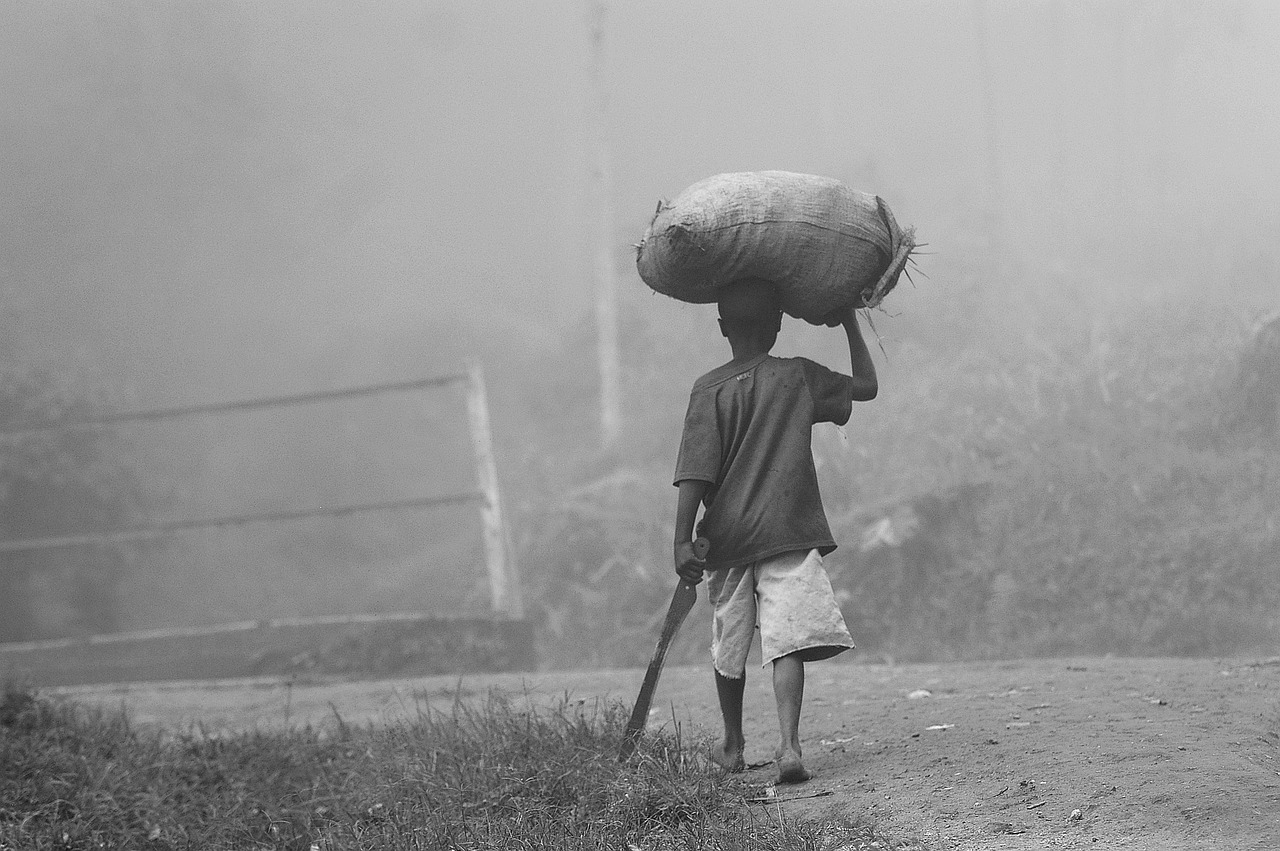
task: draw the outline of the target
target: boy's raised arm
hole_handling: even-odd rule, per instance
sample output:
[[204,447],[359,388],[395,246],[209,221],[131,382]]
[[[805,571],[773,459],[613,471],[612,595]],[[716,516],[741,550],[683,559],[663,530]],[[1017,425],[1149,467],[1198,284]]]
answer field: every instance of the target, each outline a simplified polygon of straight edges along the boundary
[[851,393],[853,401],[868,401],[875,398],[878,392],[878,381],[875,367],[862,335],[858,321],[856,308],[851,306],[840,320],[846,331],[849,345],[853,384]]
[[698,508],[709,487],[709,482],[690,479],[679,481],[673,552],[675,569],[682,580],[695,585],[701,582],[705,560],[697,557],[694,552],[693,543],[694,531]]

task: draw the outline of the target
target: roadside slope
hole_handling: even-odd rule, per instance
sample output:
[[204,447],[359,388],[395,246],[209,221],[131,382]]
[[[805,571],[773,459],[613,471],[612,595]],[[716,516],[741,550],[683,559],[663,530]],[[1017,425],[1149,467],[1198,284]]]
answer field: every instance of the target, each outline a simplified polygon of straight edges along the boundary
[[[1169,849],[1209,847],[1280,848],[1280,660],[1051,659],[984,663],[891,666],[827,663],[809,667],[803,732],[806,761],[817,776],[807,784],[779,789],[782,807],[795,816],[872,817],[892,836],[918,838],[934,849],[1093,848]],[[198,722],[208,729],[329,723],[337,714],[349,723],[387,723],[495,690],[538,701],[632,700],[643,672],[629,670],[437,677],[369,682],[248,680],[73,687],[57,690],[86,703],[128,708],[137,723],[182,727]],[[698,735],[713,736],[719,719],[710,674],[702,667],[679,667],[663,672],[652,724],[678,723]],[[776,723],[768,673],[751,671],[747,680],[748,762],[767,762],[774,746]],[[751,772],[763,784],[771,778],[769,766]]]

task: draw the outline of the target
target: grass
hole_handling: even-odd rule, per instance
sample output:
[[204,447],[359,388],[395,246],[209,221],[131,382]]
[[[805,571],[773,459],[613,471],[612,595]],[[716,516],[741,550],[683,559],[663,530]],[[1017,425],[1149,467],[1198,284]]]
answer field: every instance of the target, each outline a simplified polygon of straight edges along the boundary
[[124,716],[85,708],[10,686],[0,702],[0,849],[416,849],[760,849],[853,849],[894,847],[867,825],[799,822],[784,818],[776,808],[746,803],[763,790],[715,771],[684,738],[681,730],[644,738],[637,758],[623,766],[615,758],[625,720],[624,706],[579,706],[566,700],[549,709],[518,707],[496,694],[474,703],[456,702],[450,712],[422,711],[414,721],[383,727],[352,727],[336,717],[325,727],[210,735],[197,727],[178,734],[136,727]]

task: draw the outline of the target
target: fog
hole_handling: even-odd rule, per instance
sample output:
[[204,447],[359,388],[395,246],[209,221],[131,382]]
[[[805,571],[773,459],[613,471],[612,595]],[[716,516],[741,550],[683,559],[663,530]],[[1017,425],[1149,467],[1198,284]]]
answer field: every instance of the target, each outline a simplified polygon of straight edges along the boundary
[[[414,2],[353,11],[347,4],[47,4],[10,6],[3,11],[6,232],[4,287],[23,356],[75,368],[95,363],[142,404],[294,387],[297,367],[333,339],[373,333],[387,317],[456,318],[491,328],[553,334],[580,318],[590,291],[586,197],[589,44],[583,3],[481,4]],[[779,168],[835,175],[883,196],[945,259],[960,241],[982,242],[974,213],[986,196],[988,162],[972,3],[618,4],[607,12],[607,71],[618,262],[622,268],[656,201],[715,171]],[[1102,259],[1160,247],[1198,259],[1210,288],[1228,287],[1232,259],[1264,252],[1274,228],[1280,124],[1274,120],[1280,61],[1272,49],[1280,14],[1267,3],[1042,3],[987,3],[987,35],[1005,239],[1052,257],[1091,249]],[[941,268],[931,297],[946,298],[947,271]]]
[[[1,356],[9,370],[49,372],[112,411],[310,391],[451,372],[466,358],[479,358],[491,373],[503,482],[528,501],[540,488],[527,457],[560,451],[536,442],[583,388],[529,365],[563,362],[568,341],[591,340],[593,108],[589,4],[578,0],[472,3],[429,0],[364,4],[301,2],[7,4],[0,8],[0,184]],[[659,200],[714,172],[778,169],[826,174],[882,196],[925,243],[913,284],[902,284],[875,320],[888,376],[915,368],[910,340],[1021,338],[1046,323],[1096,330],[1100,315],[1138,314],[1172,302],[1243,325],[1278,305],[1280,198],[1280,7],[1262,0],[1147,2],[875,0],[778,3],[609,2],[603,29],[611,210],[623,334],[656,334],[648,350],[670,353],[675,385],[712,366],[720,353],[709,313],[650,295],[633,270],[633,249]],[[259,442],[252,430],[214,439],[198,429],[132,433],[130,452],[146,455],[143,478],[171,515],[235,513],[324,491],[314,480],[340,474],[390,497],[448,486],[435,448],[403,468],[417,437],[379,422],[358,433],[365,460],[327,470],[326,449],[284,471],[254,473],[281,486],[274,496],[236,479],[234,458]],[[479,546],[420,529],[411,545],[388,531],[389,563],[433,541],[447,561],[481,558]],[[136,604],[121,626],[151,626],[174,618]],[[829,351],[814,331],[794,330],[785,349]],[[229,592],[221,618],[254,608],[255,593]],[[393,583],[361,607],[394,606],[407,586]],[[341,608],[343,594],[326,592],[295,611]],[[244,536],[214,544],[254,559]],[[658,471],[676,447],[652,448]],[[368,446],[390,446],[383,461]]]

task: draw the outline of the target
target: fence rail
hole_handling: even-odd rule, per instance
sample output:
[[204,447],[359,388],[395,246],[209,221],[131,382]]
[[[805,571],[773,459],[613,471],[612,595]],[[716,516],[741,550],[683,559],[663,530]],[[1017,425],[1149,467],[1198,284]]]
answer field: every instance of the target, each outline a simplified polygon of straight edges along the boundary
[[29,436],[40,433],[102,427],[130,422],[154,421],[196,415],[202,415],[316,403],[323,401],[419,390],[466,382],[469,377],[465,373],[398,382],[393,382],[327,391],[217,403],[173,407],[103,415],[96,417],[0,427],[0,436],[13,437]]
[[98,533],[0,541],[0,553],[102,545],[162,539],[178,533],[203,529],[255,524],[283,522],[319,517],[335,517],[374,512],[415,508],[424,508],[484,501],[484,495],[478,491],[452,495],[403,499],[326,508],[294,510],[195,520],[175,521]]
[[199,638],[234,633],[308,626],[342,626],[393,623],[408,623],[437,620],[440,616],[419,612],[390,612],[382,613],[324,616],[304,616],[240,621],[189,627],[162,628],[64,638],[17,642],[0,643],[0,660],[6,655],[88,646],[99,646],[181,638]]
[[481,366],[471,363],[465,373],[323,391],[219,403],[171,407],[41,423],[18,424],[0,427],[0,438],[12,438],[51,432],[114,426],[125,423],[151,421],[306,404],[391,393],[417,391],[455,384],[465,385],[467,413],[476,472],[478,491],[442,496],[418,497],[352,505],[268,512],[216,518],[173,521],[91,533],[0,541],[0,554],[60,548],[94,546],[161,539],[176,534],[201,529],[284,522],[317,517],[333,517],[392,510],[419,509],[474,502],[481,505],[481,521],[491,587],[492,607],[496,614],[516,618],[523,616],[519,582],[511,556],[509,537],[503,521],[490,431],[487,398]]

